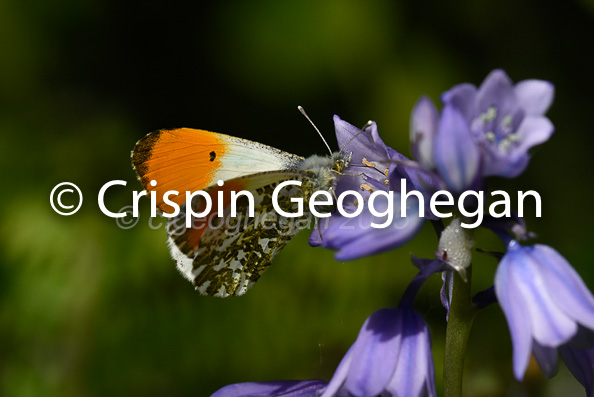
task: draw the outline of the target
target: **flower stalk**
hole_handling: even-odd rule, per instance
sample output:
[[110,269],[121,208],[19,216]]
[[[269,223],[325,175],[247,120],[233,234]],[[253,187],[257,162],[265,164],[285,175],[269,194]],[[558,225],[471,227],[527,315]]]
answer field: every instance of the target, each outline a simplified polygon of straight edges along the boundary
[[465,282],[457,272],[453,272],[453,280],[452,293],[447,326],[446,331],[443,377],[445,397],[462,397],[462,391],[463,381],[464,359],[470,330],[477,311],[471,299],[471,279],[472,265],[466,269],[467,281]]

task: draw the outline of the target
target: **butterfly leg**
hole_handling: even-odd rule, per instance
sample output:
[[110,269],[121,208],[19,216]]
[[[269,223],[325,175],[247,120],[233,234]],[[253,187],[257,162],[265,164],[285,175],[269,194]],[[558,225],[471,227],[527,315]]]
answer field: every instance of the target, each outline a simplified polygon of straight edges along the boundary
[[334,188],[335,187],[329,187],[328,189],[332,194],[336,202],[338,202],[338,198],[336,194],[336,192]]
[[[314,216],[315,222],[315,228],[317,228],[319,233],[320,239],[322,241],[323,241],[323,237],[321,232],[320,223],[317,217]],[[334,198],[335,202],[338,202],[338,198],[335,191],[334,187],[329,187],[328,189],[332,194]]]

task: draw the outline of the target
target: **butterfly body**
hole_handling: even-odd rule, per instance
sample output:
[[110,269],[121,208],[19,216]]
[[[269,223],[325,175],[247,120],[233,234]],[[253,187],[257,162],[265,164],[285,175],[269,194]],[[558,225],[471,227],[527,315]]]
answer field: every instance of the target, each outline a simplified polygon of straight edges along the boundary
[[[295,212],[297,205],[293,199],[302,199],[306,210],[312,192],[335,187],[337,178],[348,164],[350,157],[342,153],[335,153],[331,156],[315,156],[304,158],[254,142],[201,130],[178,129],[157,131],[148,135],[138,142],[132,154],[134,167],[147,191],[157,190],[157,197],[167,190],[186,191],[204,190],[211,197],[212,209],[205,217],[192,217],[191,227],[187,227],[185,196],[181,195],[173,200],[181,209],[179,214],[168,221],[167,228],[170,251],[181,273],[192,282],[201,294],[224,297],[243,294],[254,284],[276,255],[297,232],[309,225],[312,216],[306,211],[302,216],[287,218],[275,212],[272,201],[274,190],[284,181],[298,181],[300,186],[290,185],[278,190],[277,202],[284,211]],[[236,216],[231,216],[231,191],[247,191],[253,195],[254,217],[248,216],[249,199],[241,195],[236,201]],[[205,197],[195,196],[190,203],[194,214],[206,208]],[[158,201],[159,208],[168,214],[171,207],[162,201]],[[156,188],[149,184],[152,179],[157,181]],[[225,181],[222,187],[215,183],[219,180]],[[219,205],[219,197],[224,202]]]

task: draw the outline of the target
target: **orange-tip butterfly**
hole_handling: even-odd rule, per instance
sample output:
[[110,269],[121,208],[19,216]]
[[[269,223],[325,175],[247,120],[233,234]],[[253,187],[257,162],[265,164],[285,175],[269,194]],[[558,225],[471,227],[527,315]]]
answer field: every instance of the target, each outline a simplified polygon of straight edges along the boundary
[[[147,192],[156,194],[158,208],[164,213],[172,213],[174,208],[162,199],[166,191],[189,192],[204,190],[212,198],[212,208],[206,217],[193,219],[191,228],[186,228],[186,214],[185,195],[181,194],[171,198],[169,204],[174,203],[181,208],[180,213],[168,221],[167,229],[171,254],[179,270],[201,294],[223,297],[244,294],[258,279],[281,249],[307,222],[296,224],[311,219],[308,211],[299,219],[279,217],[271,202],[273,191],[282,182],[292,180],[301,182],[302,186],[279,190],[278,201],[288,212],[295,205],[291,198],[303,198],[306,210],[309,198],[314,191],[331,189],[336,186],[337,178],[349,164],[350,156],[341,151],[325,157],[315,156],[304,158],[255,142],[209,131],[185,128],[154,131],[138,141],[132,153],[132,162],[140,180]],[[231,217],[231,191],[249,191],[254,197],[254,217],[246,216],[249,200],[245,195],[236,199],[236,218]],[[196,196],[191,201],[192,211],[198,212],[206,207],[204,197]]]

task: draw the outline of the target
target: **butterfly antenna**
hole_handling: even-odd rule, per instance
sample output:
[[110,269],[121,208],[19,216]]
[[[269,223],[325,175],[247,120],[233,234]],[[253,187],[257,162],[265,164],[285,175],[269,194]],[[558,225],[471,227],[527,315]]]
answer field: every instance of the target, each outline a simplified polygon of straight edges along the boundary
[[302,106],[298,106],[298,109],[302,114],[311,124],[318,133],[324,143],[328,149],[330,153],[331,156],[333,153],[330,147],[324,138],[320,131],[306,113]]
[[357,134],[356,134],[342,146],[339,153],[342,153],[343,151],[349,143],[350,143],[362,133],[366,128],[370,127],[373,123],[370,119],[358,132]]

